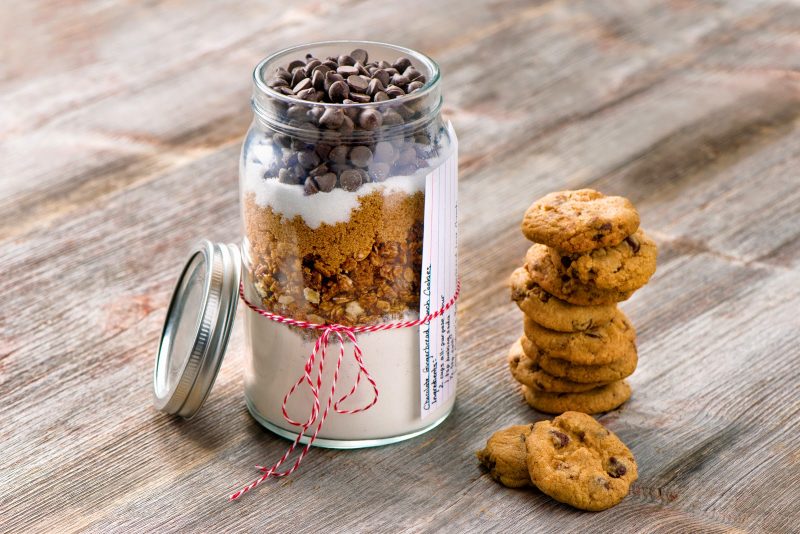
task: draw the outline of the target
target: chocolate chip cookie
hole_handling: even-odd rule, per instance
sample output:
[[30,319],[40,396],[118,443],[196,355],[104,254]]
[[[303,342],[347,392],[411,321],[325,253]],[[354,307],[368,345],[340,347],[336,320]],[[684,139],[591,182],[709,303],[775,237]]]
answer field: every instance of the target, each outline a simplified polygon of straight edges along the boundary
[[646,284],[656,269],[657,245],[640,229],[635,233],[627,237],[620,243],[611,247],[597,249],[583,253],[567,253],[553,249],[549,251],[553,262],[561,266],[560,271],[571,278],[577,280],[579,284],[591,284],[603,289],[614,289],[618,291],[634,291]]
[[635,330],[628,320],[624,313],[619,310],[611,322],[607,325],[580,332],[566,333],[547,329],[537,324],[528,317],[524,317],[524,326],[525,336],[537,346],[554,356],[581,365],[603,365],[622,358],[626,352],[635,351]]
[[625,198],[616,196],[606,196],[597,191],[589,189],[563,191],[551,193],[534,202],[525,213],[521,228],[525,237],[532,241],[569,253],[584,252],[598,248],[616,245],[637,230],[639,225],[639,214],[631,202]]
[[582,306],[594,306],[612,304],[626,300],[634,293],[630,290],[625,291],[612,288],[608,289],[599,287],[592,283],[586,284],[577,279],[570,276],[562,269],[560,263],[554,263],[548,248],[544,245],[534,244],[527,252],[525,266],[534,282],[541,286],[547,292],[571,304]]
[[617,504],[628,494],[630,486],[638,477],[637,465],[631,452],[618,437],[588,415],[569,411],[550,421],[537,422],[526,441],[528,454],[527,463],[531,480],[544,493],[559,501],[583,510],[598,511],[607,509]]
[[521,344],[521,340],[517,340],[510,348],[508,356],[508,362],[512,376],[521,384],[540,391],[557,392],[584,392],[605,385],[604,383],[580,383],[554,376],[542,370],[535,361],[526,356]]
[[482,465],[486,468],[493,479],[510,488],[517,488],[531,485],[526,459],[527,455],[526,440],[532,430],[533,424],[526,425],[515,425],[495,432],[488,440],[485,448],[475,453]]
[[617,408],[629,399],[631,395],[630,386],[624,381],[617,381],[586,392],[574,393],[555,393],[540,391],[526,386],[522,386],[524,396],[529,405],[540,412],[555,414],[560,414],[566,411],[577,411],[592,414],[607,412]]
[[635,371],[638,361],[637,350],[625,351],[621,358],[604,365],[580,365],[555,357],[538,347],[524,336],[520,340],[524,352],[529,359],[535,361],[541,370],[546,372],[550,375],[581,383],[608,383],[620,380],[629,376]]
[[616,313],[616,304],[608,304],[593,306],[575,306],[548,293],[531,278],[530,274],[524,267],[520,267],[512,273],[510,281],[512,299],[525,314],[539,324],[549,329],[566,332],[582,331],[609,323]]

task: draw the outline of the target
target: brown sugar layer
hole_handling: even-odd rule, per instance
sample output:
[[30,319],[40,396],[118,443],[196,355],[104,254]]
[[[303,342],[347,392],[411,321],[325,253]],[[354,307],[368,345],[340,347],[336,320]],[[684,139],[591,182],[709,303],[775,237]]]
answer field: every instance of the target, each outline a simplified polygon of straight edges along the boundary
[[311,228],[300,215],[288,219],[268,206],[258,206],[253,193],[246,194],[244,200],[244,220],[252,264],[249,273],[266,309],[294,319],[351,325],[371,324],[418,309],[423,232],[424,194],[396,192],[386,194],[379,190],[359,197],[359,205],[352,210],[348,221]]

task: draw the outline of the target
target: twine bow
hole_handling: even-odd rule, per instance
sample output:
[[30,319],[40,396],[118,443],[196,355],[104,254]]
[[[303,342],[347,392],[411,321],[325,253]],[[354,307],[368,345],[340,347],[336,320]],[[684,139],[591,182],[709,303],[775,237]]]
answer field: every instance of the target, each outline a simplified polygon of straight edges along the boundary
[[[444,306],[427,316],[414,320],[359,326],[349,326],[338,324],[320,324],[297,320],[272,313],[250,302],[245,296],[243,284],[240,284],[239,293],[241,299],[251,310],[266,318],[279,323],[306,329],[321,331],[305,364],[303,373],[285,395],[282,404],[282,412],[285,420],[290,424],[300,429],[296,438],[281,458],[271,466],[255,466],[262,472],[260,476],[231,495],[229,500],[236,500],[249,491],[254,489],[269,478],[285,477],[297,470],[319,434],[332,407],[337,414],[353,414],[366,411],[377,403],[379,394],[378,386],[364,364],[363,355],[358,343],[357,334],[413,327],[428,323],[442,315],[454,305],[460,293],[460,281],[457,281],[455,291],[452,297]],[[334,402],[341,366],[345,357],[345,338],[349,339],[353,346],[352,354],[358,369],[356,380],[349,391]],[[314,400],[308,420],[301,423],[291,418],[287,411],[287,405],[291,397],[304,383],[308,385]],[[320,392],[327,350],[332,336],[339,346],[339,353],[333,375],[330,392],[327,398],[324,409],[321,414]],[[363,406],[352,409],[342,409],[340,405],[357,392],[362,379],[367,381],[372,388],[373,394],[371,400]],[[279,469],[296,449],[307,431],[317,423],[307,443],[289,468],[281,471]],[[315,364],[317,373],[314,377]]]

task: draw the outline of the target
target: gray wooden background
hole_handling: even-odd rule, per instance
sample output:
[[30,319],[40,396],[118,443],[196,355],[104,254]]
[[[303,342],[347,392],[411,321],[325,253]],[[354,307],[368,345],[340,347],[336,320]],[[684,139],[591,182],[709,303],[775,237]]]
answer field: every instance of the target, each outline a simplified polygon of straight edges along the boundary
[[[252,2],[3,2],[0,12],[0,531],[192,531],[707,532],[757,531],[784,532],[800,530],[800,121],[800,4],[786,0],[423,1],[373,2],[359,0]],[[460,134],[462,299],[459,306],[460,395],[455,413],[438,430],[405,443],[378,449],[344,452],[316,449],[293,477],[265,485],[235,505],[224,496],[256,474],[252,466],[279,457],[287,443],[263,430],[247,415],[242,394],[243,336],[239,325],[213,394],[197,419],[185,423],[157,413],[151,405],[150,381],[155,346],[172,284],[191,245],[200,237],[230,241],[238,239],[237,155],[249,121],[250,70],[262,56],[288,45],[329,38],[372,38],[403,44],[426,52],[442,63],[447,114]],[[534,491],[505,490],[480,473],[473,453],[495,429],[543,417],[525,406],[505,367],[505,349],[521,332],[521,316],[509,299],[506,280],[527,250],[517,224],[530,201],[553,190],[588,186],[632,198],[661,250],[657,275],[623,307],[639,330],[640,366],[632,378],[633,398],[624,408],[601,419],[635,451],[641,478],[623,504],[596,515],[569,509]]]

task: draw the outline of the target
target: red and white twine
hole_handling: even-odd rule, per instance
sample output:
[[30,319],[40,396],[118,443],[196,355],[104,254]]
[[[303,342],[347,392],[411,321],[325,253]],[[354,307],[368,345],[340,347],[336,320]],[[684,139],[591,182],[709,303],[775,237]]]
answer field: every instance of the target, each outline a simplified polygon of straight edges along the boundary
[[[284,419],[290,424],[300,428],[297,437],[280,459],[271,466],[255,466],[264,474],[229,496],[229,500],[235,500],[256,487],[269,478],[285,477],[296,471],[320,432],[331,407],[339,414],[354,414],[368,410],[377,403],[379,391],[376,383],[364,364],[363,355],[358,343],[357,334],[413,327],[425,324],[441,316],[455,304],[460,292],[460,281],[457,281],[455,292],[450,300],[440,309],[424,317],[415,320],[403,321],[361,326],[349,326],[338,324],[320,324],[288,318],[265,310],[250,302],[244,294],[244,286],[240,284],[239,295],[243,302],[253,311],[266,318],[279,323],[301,328],[321,331],[305,364],[303,374],[290,389],[284,397],[282,407]],[[345,356],[345,337],[353,343],[353,357],[359,369],[355,382],[349,392],[333,402],[335,395],[340,369]],[[307,384],[313,397],[313,402],[309,418],[303,423],[291,419],[287,411],[288,400],[303,383]],[[339,345],[339,354],[334,371],[330,392],[321,415],[320,392],[326,355],[331,336]],[[369,383],[373,391],[372,399],[364,406],[349,410],[341,409],[340,405],[357,391],[362,378]],[[278,470],[295,450],[308,429],[316,423],[316,427],[291,467],[282,471]],[[317,369],[316,378],[311,378],[316,364]]]

